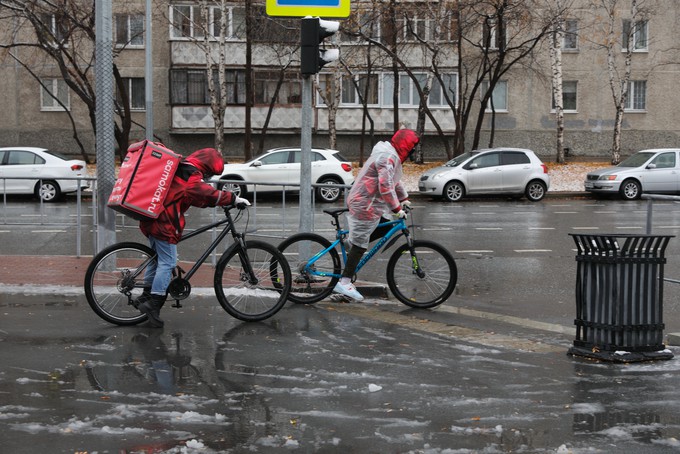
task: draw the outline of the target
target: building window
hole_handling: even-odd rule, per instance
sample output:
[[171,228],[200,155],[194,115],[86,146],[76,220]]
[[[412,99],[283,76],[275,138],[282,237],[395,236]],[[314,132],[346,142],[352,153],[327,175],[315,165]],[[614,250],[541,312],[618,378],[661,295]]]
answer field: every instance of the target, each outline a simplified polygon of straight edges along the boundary
[[68,87],[66,83],[63,79],[51,78],[41,79],[41,111],[59,111],[70,110],[70,96]]
[[121,14],[115,16],[115,44],[118,46],[133,46],[140,47],[144,46],[144,16],[140,14],[136,15],[131,15]]
[[482,45],[484,49],[497,50],[503,48],[505,43],[504,33],[498,23],[497,19],[488,17],[484,20],[483,27]]
[[415,15],[407,14],[401,19],[397,20],[397,30],[400,31],[398,39],[402,42],[419,42],[419,40],[429,41],[428,30],[428,19],[420,18]]
[[[276,96],[274,100],[274,104],[279,105],[297,105],[301,104],[301,81],[296,73],[286,73],[282,76],[280,71],[256,71],[254,74],[255,105],[268,105],[272,103],[272,99]],[[278,94],[276,91],[279,85]]]
[[[563,111],[573,112],[577,112],[577,81],[562,81],[562,105]],[[553,112],[556,108],[555,100],[553,95],[552,102],[552,106]]]
[[375,12],[371,10],[366,10],[360,8],[350,16],[348,20],[343,22],[340,28],[340,39],[344,42],[364,42],[369,38],[377,41],[381,41],[381,26],[380,21],[376,20]]
[[628,85],[628,94],[626,100],[624,108],[627,111],[646,111],[646,81],[630,81]]
[[[145,78],[123,78],[122,80],[126,90],[130,109],[138,111],[145,110],[146,106],[145,87]],[[122,93],[117,91],[117,101],[121,106],[123,102]]]
[[176,39],[186,38],[199,39],[203,39],[207,31],[208,37],[217,38],[221,36],[221,28],[222,14],[226,14],[226,37],[230,39],[244,39],[245,35],[245,9],[241,7],[226,7],[224,10],[219,6],[207,7],[207,18],[205,15],[205,10],[199,5],[170,5],[171,38]]
[[562,43],[562,50],[567,51],[573,51],[578,50],[578,20],[569,19],[564,21],[564,31]]
[[[171,87],[171,105],[210,105],[210,96],[206,74],[206,70],[194,69],[172,69],[170,79]],[[245,104],[245,72],[242,70],[236,70],[226,69],[225,73],[227,88],[227,103],[231,105],[241,104]],[[216,94],[219,98],[219,87],[217,71],[214,71],[212,76],[218,91]]]
[[343,76],[342,81],[342,87],[341,104],[347,106],[356,106],[363,105],[362,100],[366,95],[365,103],[368,105],[379,105],[379,74],[360,74],[353,76]]
[[428,105],[432,107],[448,107],[457,105],[457,82],[458,84],[457,74],[442,74],[441,77],[443,83],[443,87],[437,78],[434,79],[430,92],[428,100]]
[[65,16],[54,14],[43,14],[41,17],[42,23],[45,30],[49,35],[49,39],[55,43],[63,43],[68,38],[69,32],[69,26],[67,18]]
[[629,49],[629,39],[632,38],[633,44],[632,51],[648,51],[648,21],[636,21],[631,35],[631,31],[632,21],[627,19],[623,20],[622,49],[625,51]]
[[[486,109],[487,112],[491,112],[493,110],[497,112],[504,112],[508,110],[507,101],[507,81],[498,81],[494,87],[492,95],[488,102]],[[489,83],[486,81],[482,81],[482,93],[486,93],[489,88]]]

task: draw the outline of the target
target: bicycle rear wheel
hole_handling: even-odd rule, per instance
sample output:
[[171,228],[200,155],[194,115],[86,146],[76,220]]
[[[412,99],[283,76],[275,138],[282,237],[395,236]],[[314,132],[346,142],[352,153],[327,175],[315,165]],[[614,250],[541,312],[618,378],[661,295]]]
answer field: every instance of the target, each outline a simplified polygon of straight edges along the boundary
[[[245,251],[238,242],[231,246],[220,259],[215,270],[214,283],[215,292],[220,304],[231,316],[244,321],[259,321],[271,317],[283,307],[290,291],[291,273],[288,263],[282,254],[275,247],[260,241],[247,241]],[[253,276],[249,274],[248,268],[252,268]]]
[[411,254],[408,244],[403,244],[392,255],[388,263],[386,277],[390,290],[399,301],[411,307],[418,308],[429,308],[437,306],[443,302],[453,293],[457,280],[457,268],[454,260],[450,253],[445,248],[438,244],[427,240],[414,240],[413,245],[415,252],[415,257]]
[[85,295],[90,306],[97,315],[108,322],[122,326],[139,324],[147,319],[146,315],[142,313],[131,304],[143,291],[143,281],[145,268],[154,258],[156,254],[149,246],[132,242],[125,242],[112,245],[104,249],[94,257],[87,269],[84,282]]
[[288,299],[296,303],[309,304],[320,301],[330,295],[339,278],[329,275],[333,274],[338,275],[342,272],[340,257],[336,249],[332,249],[317,260],[313,266],[315,271],[327,274],[326,276],[311,274],[304,269],[311,257],[331,246],[331,241],[317,234],[311,233],[300,233],[291,236],[278,245],[278,249],[284,254],[291,267],[292,277],[292,287]]

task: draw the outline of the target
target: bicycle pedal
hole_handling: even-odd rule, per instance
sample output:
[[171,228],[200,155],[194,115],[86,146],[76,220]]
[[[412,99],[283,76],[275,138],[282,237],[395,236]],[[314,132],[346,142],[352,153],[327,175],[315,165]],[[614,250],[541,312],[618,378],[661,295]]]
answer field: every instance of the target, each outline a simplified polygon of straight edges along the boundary
[[180,302],[179,300],[175,300],[175,302],[172,306],[172,307],[177,308],[181,308],[183,307]]

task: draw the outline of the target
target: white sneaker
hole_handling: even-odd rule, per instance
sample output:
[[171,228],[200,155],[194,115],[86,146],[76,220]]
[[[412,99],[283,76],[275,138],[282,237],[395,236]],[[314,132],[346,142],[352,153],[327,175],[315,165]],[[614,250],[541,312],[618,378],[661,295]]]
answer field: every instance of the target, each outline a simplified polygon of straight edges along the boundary
[[333,291],[354,299],[360,301],[362,301],[364,298],[356,289],[354,285],[351,282],[344,286],[340,281],[334,287]]

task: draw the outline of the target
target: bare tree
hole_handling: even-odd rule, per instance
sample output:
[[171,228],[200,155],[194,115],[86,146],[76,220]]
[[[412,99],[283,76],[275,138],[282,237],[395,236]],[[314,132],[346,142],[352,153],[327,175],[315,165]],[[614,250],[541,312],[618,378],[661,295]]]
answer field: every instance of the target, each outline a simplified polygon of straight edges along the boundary
[[610,87],[615,109],[615,115],[611,155],[611,163],[615,165],[621,161],[621,133],[624,113],[628,103],[629,89],[631,82],[633,52],[638,48],[647,48],[647,36],[646,31],[647,21],[650,11],[644,7],[645,0],[630,0],[630,8],[625,19],[622,16],[625,6],[623,0],[595,0],[592,6],[604,14],[595,16],[593,43],[604,50],[607,55],[607,67]]
[[[95,2],[85,2],[74,0],[0,0],[0,11],[2,21],[15,21],[17,33],[10,34],[8,40],[0,43],[0,48],[12,50],[15,59],[24,67],[39,67],[41,61],[46,72],[50,63],[71,90],[87,107],[92,130],[96,136],[96,96],[93,73],[95,56]],[[113,72],[115,86],[120,94],[116,111],[118,117],[114,127],[114,132],[120,155],[123,156],[127,149],[132,122],[127,87],[114,62]],[[75,140],[80,145],[83,158],[88,162],[92,161],[79,140]],[[33,70],[28,73],[40,82],[41,75]],[[117,47],[114,51],[114,59],[122,49]],[[74,136],[78,134],[74,127]]]
[[551,34],[548,46],[551,70],[552,88],[552,94],[554,102],[556,127],[556,163],[565,163],[564,140],[564,111],[563,88],[562,65],[562,45],[564,40],[565,32],[564,28],[565,22],[565,12],[568,10],[568,0],[554,0],[554,3],[548,2],[548,9],[549,15],[548,19],[551,23]]

